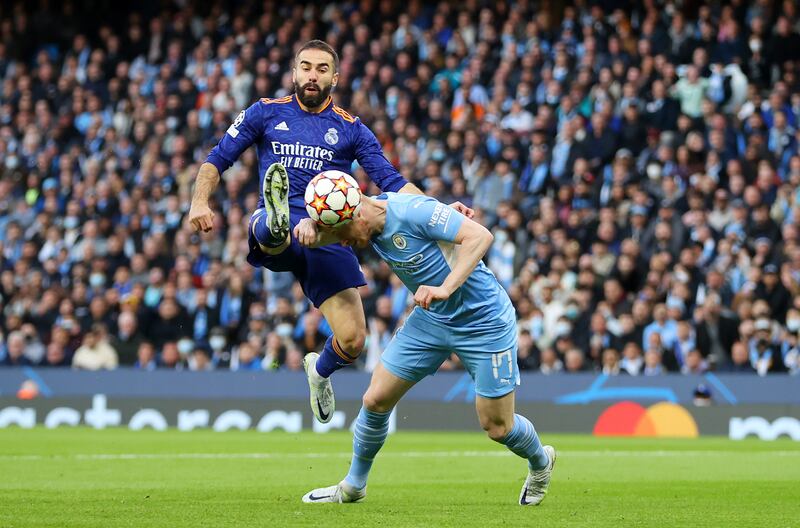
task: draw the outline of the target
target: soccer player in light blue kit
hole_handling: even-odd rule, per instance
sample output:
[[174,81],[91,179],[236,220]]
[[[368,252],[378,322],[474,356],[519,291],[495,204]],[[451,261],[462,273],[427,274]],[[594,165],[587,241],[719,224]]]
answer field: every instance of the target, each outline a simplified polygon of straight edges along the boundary
[[514,411],[514,390],[519,381],[517,362],[517,333],[515,311],[507,294],[481,260],[494,239],[487,229],[437,200],[426,196],[386,193],[374,199],[364,196],[354,220],[336,229],[322,229],[309,219],[301,221],[294,229],[296,239],[305,246],[314,247],[340,242],[344,245],[371,246],[388,264],[414,295],[416,306],[386,349],[374,373],[355,424],[352,461],[348,475],[338,485],[313,490],[303,497],[304,502],[354,502],[365,498],[368,472],[387,435],[390,413],[402,396],[417,382],[436,371],[452,352],[457,354],[473,379],[476,387],[476,408],[481,426],[492,440],[503,444],[528,462],[528,476],[519,497],[520,505],[538,505],[545,497],[556,456],[553,446],[543,446],[531,422]]

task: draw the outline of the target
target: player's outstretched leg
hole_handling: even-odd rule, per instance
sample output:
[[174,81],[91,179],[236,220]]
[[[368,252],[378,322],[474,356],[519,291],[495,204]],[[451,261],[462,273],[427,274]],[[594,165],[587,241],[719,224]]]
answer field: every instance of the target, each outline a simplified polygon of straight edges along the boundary
[[343,503],[359,501],[365,497],[368,475],[375,457],[383,445],[388,435],[391,411],[399,400],[415,383],[402,379],[390,373],[383,365],[379,364],[373,374],[370,386],[364,396],[363,405],[355,422],[353,444],[353,455],[349,471],[345,478],[337,485],[313,490],[302,497],[302,501],[308,503],[331,502]]
[[255,238],[262,247],[269,253],[286,244],[289,235],[290,223],[288,197],[289,187],[288,174],[284,166],[279,163],[273,163],[267,170],[264,177],[262,191],[264,203],[263,212],[257,211],[252,224],[252,231]]
[[543,446],[531,422],[523,416],[514,413],[514,392],[498,398],[476,397],[476,406],[481,424],[491,439],[506,446],[509,450],[528,461],[528,475],[519,498],[519,505],[537,505],[542,502],[547,491],[556,457],[553,446]]
[[335,410],[335,400],[330,377],[333,372],[351,364],[357,359],[363,348],[366,337],[366,326],[363,309],[358,291],[354,288],[348,288],[333,295],[320,304],[320,309],[333,330],[334,334],[327,339],[321,354],[312,353],[306,355],[304,361],[310,392],[310,402],[312,410],[317,420],[323,423],[329,422]]
[[362,407],[355,422],[353,444],[353,455],[349,472],[345,478],[335,486],[316,489],[306,494],[302,500],[307,503],[330,502],[355,502],[362,499],[366,496],[366,487],[368,475],[375,457],[385,441],[388,434],[389,422],[391,411],[383,412],[375,412]]

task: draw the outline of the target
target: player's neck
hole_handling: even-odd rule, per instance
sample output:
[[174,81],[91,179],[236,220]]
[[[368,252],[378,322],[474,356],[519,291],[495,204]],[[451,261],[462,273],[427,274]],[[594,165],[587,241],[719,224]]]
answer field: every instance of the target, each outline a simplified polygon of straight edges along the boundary
[[302,103],[299,97],[295,93],[295,99],[299,107],[304,111],[310,113],[314,113],[314,114],[322,112],[330,103],[332,99],[329,95],[321,104],[317,106],[312,108],[307,106]]
[[373,236],[382,233],[384,229],[386,221],[386,213],[387,209],[385,200],[371,200],[371,199],[362,204],[362,207],[366,206],[369,210],[367,214],[369,214],[371,231]]

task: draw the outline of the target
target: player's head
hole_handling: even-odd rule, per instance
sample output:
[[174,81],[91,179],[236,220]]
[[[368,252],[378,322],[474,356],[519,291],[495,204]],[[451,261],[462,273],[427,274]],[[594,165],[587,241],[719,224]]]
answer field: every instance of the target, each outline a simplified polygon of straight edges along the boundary
[[312,109],[316,108],[323,104],[338,81],[338,72],[339,60],[338,55],[332,47],[323,41],[319,40],[311,40],[300,47],[296,55],[292,78],[295,91],[300,102],[305,106]]
[[358,210],[350,222],[334,229],[337,236],[343,245],[347,246],[366,247],[373,236],[382,231],[385,219],[385,205],[381,205],[381,203],[366,196],[362,196]]

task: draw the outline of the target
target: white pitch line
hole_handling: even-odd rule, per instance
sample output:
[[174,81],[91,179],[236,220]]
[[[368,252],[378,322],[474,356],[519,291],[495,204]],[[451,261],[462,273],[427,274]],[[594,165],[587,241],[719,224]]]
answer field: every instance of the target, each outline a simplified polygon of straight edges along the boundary
[[[306,459],[349,458],[353,455],[348,452],[324,453],[308,452],[310,453],[133,453],[99,454],[43,455],[0,455],[0,461],[36,461],[69,460],[94,461],[130,460],[196,460],[219,459],[224,460],[247,459]],[[559,458],[588,457],[641,457],[639,458],[729,456],[739,454],[739,451],[679,450],[638,451],[634,450],[576,450],[572,451],[558,451]],[[380,458],[415,458],[478,457],[506,457],[514,455],[507,451],[419,451],[393,452],[380,453]],[[748,456],[800,457],[800,450],[776,450],[774,451],[749,451]]]

